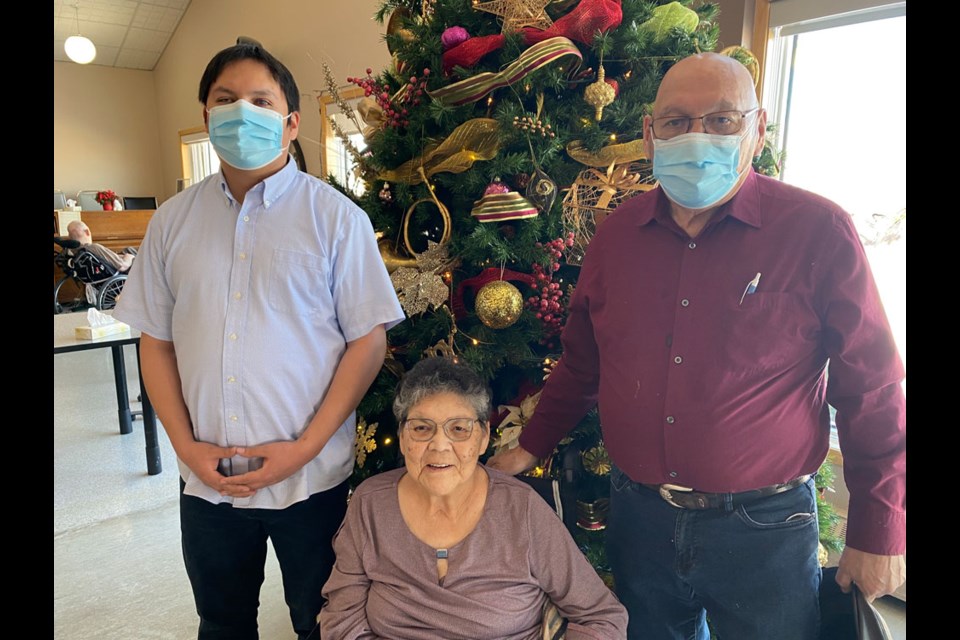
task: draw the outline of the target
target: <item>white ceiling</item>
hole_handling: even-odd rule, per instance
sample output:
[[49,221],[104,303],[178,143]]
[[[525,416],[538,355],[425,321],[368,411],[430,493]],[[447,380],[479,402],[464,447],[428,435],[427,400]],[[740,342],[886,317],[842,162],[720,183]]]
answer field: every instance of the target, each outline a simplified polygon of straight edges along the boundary
[[90,64],[152,71],[176,29],[191,0],[54,0],[54,60],[69,61],[64,51],[64,42],[68,37],[78,34],[77,14],[79,14],[79,34],[92,40],[97,50],[96,58]]

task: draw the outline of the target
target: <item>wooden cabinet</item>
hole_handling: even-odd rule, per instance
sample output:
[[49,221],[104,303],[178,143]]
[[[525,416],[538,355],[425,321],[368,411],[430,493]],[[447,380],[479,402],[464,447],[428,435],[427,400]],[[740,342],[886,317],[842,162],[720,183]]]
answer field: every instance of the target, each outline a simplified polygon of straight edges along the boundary
[[[147,225],[155,210],[125,210],[121,211],[82,211],[80,216],[90,229],[93,241],[103,245],[118,253],[127,247],[139,248],[145,234]],[[81,293],[72,282],[66,282],[60,290],[58,300],[62,302],[73,300]],[[63,276],[62,270],[54,263],[54,286]],[[54,227],[56,230],[56,215],[54,211]],[[53,250],[58,251],[57,244]]]

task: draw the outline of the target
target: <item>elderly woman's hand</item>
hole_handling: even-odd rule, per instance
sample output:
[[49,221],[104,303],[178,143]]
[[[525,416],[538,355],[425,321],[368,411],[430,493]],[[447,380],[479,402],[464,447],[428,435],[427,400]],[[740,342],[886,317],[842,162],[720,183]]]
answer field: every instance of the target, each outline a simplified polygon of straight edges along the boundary
[[523,447],[518,445],[512,449],[507,450],[497,454],[490,458],[486,463],[487,466],[493,468],[510,475],[516,475],[533,467],[538,463],[538,458],[524,449]]

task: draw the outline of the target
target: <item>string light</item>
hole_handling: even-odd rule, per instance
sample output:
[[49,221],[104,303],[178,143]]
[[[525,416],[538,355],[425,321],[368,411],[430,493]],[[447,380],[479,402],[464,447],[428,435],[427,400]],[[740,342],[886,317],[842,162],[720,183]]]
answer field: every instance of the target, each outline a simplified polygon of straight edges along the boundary
[[609,137],[610,140],[612,141],[616,141],[617,137],[615,133],[612,133]]
[[487,101],[486,101],[488,106],[492,105],[493,103],[493,98],[492,96],[488,96]]
[[392,439],[388,436],[389,437],[385,437],[383,441],[384,445],[389,445],[392,443]]

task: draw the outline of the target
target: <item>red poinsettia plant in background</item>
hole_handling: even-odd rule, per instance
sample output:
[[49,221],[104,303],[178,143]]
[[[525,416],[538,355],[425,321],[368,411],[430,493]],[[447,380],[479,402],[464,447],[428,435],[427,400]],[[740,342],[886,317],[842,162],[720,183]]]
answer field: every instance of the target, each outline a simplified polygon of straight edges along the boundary
[[111,190],[106,190],[102,191],[98,191],[94,199],[101,205],[112,204],[118,198],[117,194]]

